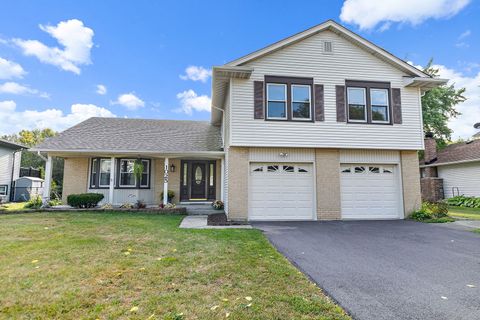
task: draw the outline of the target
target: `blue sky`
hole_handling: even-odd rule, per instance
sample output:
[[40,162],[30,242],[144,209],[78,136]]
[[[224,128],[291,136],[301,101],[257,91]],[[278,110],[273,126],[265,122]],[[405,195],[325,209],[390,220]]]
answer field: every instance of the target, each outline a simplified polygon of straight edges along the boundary
[[[3,1],[0,13],[0,117],[5,119],[0,123],[0,134],[41,127],[51,127],[57,130],[62,130],[92,115],[105,116],[205,120],[209,119],[208,106],[211,86],[209,72],[211,66],[223,64],[250,52],[329,19],[335,20],[396,55],[417,65],[424,65],[432,56],[441,69],[443,75],[466,87],[469,101],[459,108],[464,115],[451,123],[456,136],[467,137],[475,132],[472,127],[474,121],[480,121],[480,1],[458,0],[392,0],[388,5],[383,0],[375,4],[370,0],[326,1],[153,1],[17,1]],[[98,85],[103,85],[107,91],[102,94],[97,93]],[[188,76],[185,69],[193,65]]]

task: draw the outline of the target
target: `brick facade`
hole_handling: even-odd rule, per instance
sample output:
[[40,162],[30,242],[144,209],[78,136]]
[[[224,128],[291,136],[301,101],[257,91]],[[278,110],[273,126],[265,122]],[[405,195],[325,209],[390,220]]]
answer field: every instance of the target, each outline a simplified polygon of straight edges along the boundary
[[228,188],[228,218],[231,220],[244,221],[248,219],[248,186],[249,164],[249,148],[245,147],[229,147],[228,164],[229,185]]
[[404,203],[404,214],[405,218],[420,207],[421,203],[420,179],[419,166],[419,161],[417,151],[401,151],[401,162],[402,180]]
[[421,187],[421,195],[423,201],[433,202],[437,202],[444,199],[443,179],[434,177],[426,177],[420,179]]
[[83,193],[87,192],[88,180],[88,176],[89,158],[65,158],[64,165],[63,187],[62,198],[62,202],[66,205],[66,200],[68,195],[72,194],[76,194]]
[[334,220],[341,219],[340,178],[340,168],[339,149],[315,149],[316,183],[317,213],[317,220]]

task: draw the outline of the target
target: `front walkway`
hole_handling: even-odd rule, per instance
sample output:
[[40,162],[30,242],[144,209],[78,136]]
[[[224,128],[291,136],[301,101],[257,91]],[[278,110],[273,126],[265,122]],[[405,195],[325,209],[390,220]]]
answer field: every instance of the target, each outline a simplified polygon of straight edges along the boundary
[[454,229],[432,224],[426,224],[409,221],[334,221],[330,222],[270,222],[254,223],[254,227],[261,229],[277,249],[311,278],[356,319],[436,319],[480,319],[480,235],[467,231]]

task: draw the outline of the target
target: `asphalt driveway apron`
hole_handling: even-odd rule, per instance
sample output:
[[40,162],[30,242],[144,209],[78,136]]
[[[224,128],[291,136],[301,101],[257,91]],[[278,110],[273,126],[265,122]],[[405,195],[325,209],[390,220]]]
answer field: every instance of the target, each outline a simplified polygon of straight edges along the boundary
[[275,247],[314,281],[355,319],[476,319],[480,319],[480,235],[467,231],[408,221],[334,221],[330,222],[258,222],[253,225],[262,230]]

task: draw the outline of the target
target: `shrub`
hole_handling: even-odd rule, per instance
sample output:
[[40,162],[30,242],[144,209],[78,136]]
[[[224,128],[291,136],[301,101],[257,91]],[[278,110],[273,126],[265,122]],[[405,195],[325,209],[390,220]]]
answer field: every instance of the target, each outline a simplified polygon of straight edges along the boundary
[[125,209],[131,209],[135,206],[132,203],[126,202],[124,203],[120,206],[120,208]]
[[434,219],[444,218],[448,217],[448,207],[447,203],[443,202],[423,202],[420,209],[411,214],[410,217],[411,219],[419,221],[424,221]]
[[480,197],[469,197],[462,195],[461,196],[457,196],[450,198],[446,200],[447,204],[453,206],[467,207],[476,208],[480,208]]
[[136,208],[139,209],[143,209],[147,207],[146,203],[142,200],[137,200],[136,204],[135,205]]
[[29,198],[31,199],[26,203],[24,207],[26,208],[35,209],[39,209],[42,205],[43,204],[42,197],[39,195],[33,195]]
[[81,194],[74,194],[70,195],[67,197],[67,201],[68,205],[69,205],[76,208],[93,208],[97,206],[100,201],[104,198],[104,195],[99,193],[85,193]]
[[51,199],[48,203],[48,204],[50,207],[57,206],[62,204],[62,201],[59,199]]

